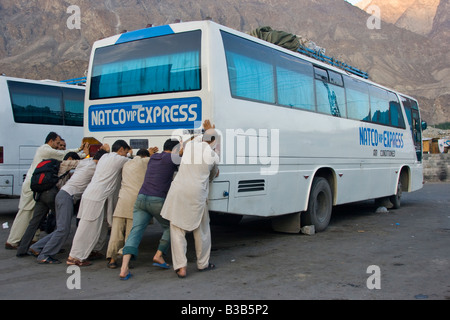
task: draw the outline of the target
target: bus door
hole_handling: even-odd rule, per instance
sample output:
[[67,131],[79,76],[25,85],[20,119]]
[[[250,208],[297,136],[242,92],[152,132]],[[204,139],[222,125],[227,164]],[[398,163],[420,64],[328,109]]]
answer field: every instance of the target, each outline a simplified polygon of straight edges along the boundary
[[414,109],[412,109],[412,117],[413,127],[412,125],[413,131],[413,139],[415,147],[417,160],[420,162],[422,161],[422,132],[420,116],[418,110]]
[[421,121],[418,107],[417,102],[411,99],[401,96],[401,100],[404,107],[405,111],[411,130],[412,137],[415,148],[417,161],[422,162],[422,123]]

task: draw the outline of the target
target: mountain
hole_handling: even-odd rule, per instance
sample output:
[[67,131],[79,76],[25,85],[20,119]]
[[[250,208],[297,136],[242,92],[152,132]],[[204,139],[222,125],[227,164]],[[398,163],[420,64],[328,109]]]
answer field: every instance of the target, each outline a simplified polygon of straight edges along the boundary
[[429,35],[437,42],[441,43],[445,43],[448,45],[450,41],[450,0],[442,0],[441,1],[437,9],[436,15],[435,15],[432,29]]
[[383,21],[391,23],[401,28],[405,28],[406,29],[422,35],[428,35],[432,29],[434,20],[440,0],[392,0],[388,1],[382,0],[366,0],[358,3],[357,6],[371,14],[369,8],[374,5],[380,8],[380,16]]
[[384,23],[392,24],[398,27],[426,37],[422,43],[436,51],[430,55],[434,60],[429,66],[429,72],[433,78],[427,83],[417,84],[418,91],[414,95],[421,97],[421,101],[424,118],[433,123],[440,123],[448,121],[448,117],[450,101],[450,53],[448,53],[450,44],[450,0],[444,0],[364,0],[357,3],[358,7],[372,15],[374,7],[379,9],[380,17]]
[[[421,105],[423,118],[431,124],[450,121],[448,109],[450,102],[449,0],[394,0],[390,8],[381,6],[389,1],[373,0],[363,0],[368,4],[380,5],[382,19],[394,19],[389,22],[383,20],[380,30],[367,28],[369,14],[343,0],[127,0],[90,1],[86,0],[1,0],[0,5],[0,74],[36,79],[46,78],[59,80],[83,76],[88,64],[91,47],[94,41],[122,32],[144,28],[147,24],[160,25],[176,22],[177,18],[183,21],[202,20],[210,17],[216,22],[247,33],[261,26],[270,26],[274,29],[287,31],[312,40],[326,49],[326,53],[368,72],[371,80],[418,98]],[[81,29],[69,29],[66,22],[73,15],[68,9],[72,4],[80,7]],[[422,27],[414,29],[411,21],[420,15]],[[428,10],[419,9],[424,2]]]

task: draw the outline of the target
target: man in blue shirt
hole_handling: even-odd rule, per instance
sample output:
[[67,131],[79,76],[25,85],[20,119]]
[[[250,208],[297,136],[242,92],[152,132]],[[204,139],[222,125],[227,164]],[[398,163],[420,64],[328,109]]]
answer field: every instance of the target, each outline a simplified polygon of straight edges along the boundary
[[146,228],[153,217],[159,222],[163,229],[163,233],[156,253],[153,259],[153,265],[167,269],[171,267],[164,261],[163,255],[167,252],[170,245],[170,222],[161,217],[160,213],[171,184],[174,174],[177,169],[177,164],[173,161],[172,157],[178,157],[171,152],[180,142],[169,139],[164,144],[163,153],[156,153],[151,156],[147,169],[143,184],[140,190],[134,207],[133,216],[133,226],[127,239],[123,251],[123,257],[120,275],[120,280],[128,280],[131,276],[129,269],[129,262],[132,257],[136,258],[138,254],[138,247],[141,241]]

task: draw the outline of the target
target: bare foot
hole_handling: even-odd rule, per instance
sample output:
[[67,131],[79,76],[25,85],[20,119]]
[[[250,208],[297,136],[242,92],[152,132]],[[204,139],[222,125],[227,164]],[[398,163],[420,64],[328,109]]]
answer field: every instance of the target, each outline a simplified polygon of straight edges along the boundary
[[164,264],[165,262],[165,260],[161,257],[163,256],[159,256],[155,255],[153,258],[153,262],[161,264]]
[[185,278],[186,276],[186,267],[181,267],[183,268],[178,269],[175,271],[178,277],[181,278]]
[[159,250],[158,249],[153,258],[153,262],[163,265],[165,265],[165,261],[163,257],[163,253]]
[[121,268],[120,274],[119,275],[121,278],[126,277],[129,273],[129,269],[127,268]]

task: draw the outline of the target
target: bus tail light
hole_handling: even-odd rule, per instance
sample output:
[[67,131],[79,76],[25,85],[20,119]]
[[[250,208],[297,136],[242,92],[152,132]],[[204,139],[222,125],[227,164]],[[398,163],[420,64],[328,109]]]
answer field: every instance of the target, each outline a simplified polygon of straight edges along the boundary
[[3,164],[4,162],[4,157],[3,150],[4,150],[3,146],[0,146],[0,164]]

